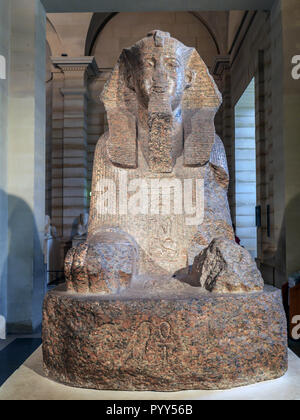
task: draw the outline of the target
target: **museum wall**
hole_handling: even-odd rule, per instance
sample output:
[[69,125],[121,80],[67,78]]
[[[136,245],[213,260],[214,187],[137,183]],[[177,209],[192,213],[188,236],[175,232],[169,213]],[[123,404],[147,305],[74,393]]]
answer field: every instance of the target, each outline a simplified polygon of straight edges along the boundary
[[282,61],[284,65],[283,89],[284,90],[283,101],[284,110],[283,121],[284,150],[285,168],[285,210],[284,218],[286,222],[286,254],[287,274],[290,275],[300,270],[300,253],[299,249],[300,227],[299,219],[300,199],[300,167],[299,162],[300,144],[299,140],[300,124],[300,103],[299,99],[300,91],[300,80],[291,76],[291,63],[292,59],[299,51],[299,23],[300,19],[299,2],[296,0],[282,0],[282,7],[283,42],[284,60]]
[[[48,123],[46,125],[46,174],[45,197],[45,211],[47,215],[51,215],[52,197],[52,124]],[[47,122],[52,120],[52,95],[53,91],[52,78],[52,73],[51,50],[48,42],[46,42],[46,120]]]

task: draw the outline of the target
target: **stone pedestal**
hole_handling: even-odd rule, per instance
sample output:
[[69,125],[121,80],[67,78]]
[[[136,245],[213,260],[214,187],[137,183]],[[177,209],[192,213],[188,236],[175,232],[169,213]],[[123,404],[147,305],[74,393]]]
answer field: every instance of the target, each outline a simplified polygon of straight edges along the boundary
[[267,288],[261,293],[215,295],[189,286],[170,294],[170,290],[156,294],[152,291],[137,291],[120,295],[82,295],[68,292],[61,286],[47,294],[44,304],[43,342],[44,369],[49,378],[72,386],[105,390],[142,390],[171,391],[195,389],[226,389],[278,378],[287,371],[286,322],[279,289]]

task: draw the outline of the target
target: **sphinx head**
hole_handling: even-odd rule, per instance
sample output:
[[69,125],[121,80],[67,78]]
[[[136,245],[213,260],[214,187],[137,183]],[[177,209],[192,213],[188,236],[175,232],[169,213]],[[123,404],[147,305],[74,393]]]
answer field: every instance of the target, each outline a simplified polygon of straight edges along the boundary
[[153,31],[147,36],[129,49],[124,49],[114,70],[102,93],[102,98],[108,114],[108,120],[110,133],[108,147],[108,154],[113,164],[134,169],[138,166],[137,151],[137,128],[141,119],[146,116],[145,120],[149,128],[149,136],[146,148],[143,144],[143,149],[147,150],[146,156],[150,169],[156,172],[171,172],[178,154],[178,145],[174,144],[172,129],[176,116],[180,115],[184,128],[184,138],[180,139],[184,147],[184,164],[188,166],[200,166],[208,162],[215,135],[214,122],[215,114],[221,103],[221,96],[206,66],[194,48],[187,47],[173,38],[167,33],[159,31]]
[[124,50],[124,54],[128,63],[128,82],[130,87],[135,91],[139,104],[148,109],[152,102],[160,101],[159,110],[163,108],[174,111],[181,104],[184,92],[191,84],[194,73],[187,66],[192,50],[173,38],[167,33],[159,31],[153,31],[131,48]]

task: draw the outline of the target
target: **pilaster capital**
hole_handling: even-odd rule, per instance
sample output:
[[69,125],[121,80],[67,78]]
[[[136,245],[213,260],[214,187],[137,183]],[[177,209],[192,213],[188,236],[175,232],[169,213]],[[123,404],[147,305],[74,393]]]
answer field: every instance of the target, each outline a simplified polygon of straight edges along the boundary
[[54,66],[60,69],[64,72],[82,72],[88,76],[97,76],[99,73],[98,65],[94,56],[85,56],[81,57],[51,57],[52,62]]
[[222,56],[220,55],[216,57],[214,63],[212,67],[212,71],[213,75],[221,77],[224,71],[230,69],[230,56],[228,55]]

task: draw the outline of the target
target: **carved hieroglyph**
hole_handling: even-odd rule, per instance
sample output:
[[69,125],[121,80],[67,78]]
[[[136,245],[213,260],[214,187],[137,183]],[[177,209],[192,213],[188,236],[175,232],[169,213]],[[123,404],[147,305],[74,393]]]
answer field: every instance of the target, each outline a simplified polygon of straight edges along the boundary
[[[79,248],[71,250],[66,260],[66,277],[71,289],[78,292],[89,291],[108,293],[121,291],[125,287],[130,287],[130,281],[133,275],[172,275],[193,264],[194,258],[216,238],[233,241],[234,237],[227,197],[229,176],[223,143],[215,133],[214,118],[221,103],[221,95],[205,64],[195,49],[187,47],[164,32],[154,31],[132,47],[123,51],[101,96],[107,112],[109,129],[98,141],[95,153],[90,214],[87,243]],[[117,261],[121,244],[128,243],[128,237],[134,245],[134,252],[130,244],[127,254],[128,262],[123,270],[124,259]],[[122,273],[128,274],[126,285],[121,286]],[[110,279],[115,285],[106,287],[103,278]],[[93,267],[93,277],[89,273],[89,267]],[[103,254],[104,246],[107,252]]]

